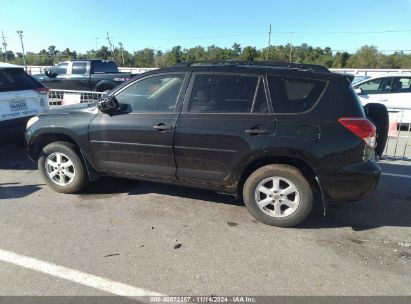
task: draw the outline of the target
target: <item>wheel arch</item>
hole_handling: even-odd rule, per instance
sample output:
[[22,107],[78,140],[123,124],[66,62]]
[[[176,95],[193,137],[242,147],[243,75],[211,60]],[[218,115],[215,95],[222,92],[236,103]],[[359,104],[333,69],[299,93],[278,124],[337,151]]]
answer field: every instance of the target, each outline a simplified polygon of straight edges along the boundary
[[73,149],[77,152],[79,156],[85,164],[86,168],[90,181],[95,180],[99,177],[97,172],[88,159],[85,154],[82,150],[80,145],[74,138],[74,136],[64,132],[44,132],[33,137],[33,140],[29,144],[28,148],[27,146],[29,156],[33,161],[37,162],[41,152],[42,148],[49,144],[53,142],[64,142],[72,144]]
[[36,162],[40,154],[42,148],[49,144],[53,142],[59,141],[66,142],[70,143],[74,145],[79,152],[80,149],[78,144],[73,137],[66,133],[60,132],[45,132],[32,137],[33,138],[29,144],[28,151],[30,157]]
[[263,156],[263,157],[255,159],[246,166],[242,171],[239,179],[238,186],[238,192],[241,193],[243,185],[247,179],[253,172],[262,167],[267,165],[276,164],[280,164],[292,166],[300,170],[302,174],[306,177],[309,182],[311,186],[317,186],[315,179],[316,176],[312,167],[305,161],[299,158],[286,156]]
[[319,180],[316,175],[312,166],[306,161],[300,158],[281,155],[277,155],[275,156],[265,156],[255,159],[246,165],[242,171],[238,181],[236,195],[241,198],[242,194],[243,188],[245,182],[250,175],[255,171],[264,166],[273,164],[277,164],[288,165],[296,168],[301,171],[302,175],[306,178],[310,185],[313,191],[317,192],[320,194],[323,205],[324,211],[327,209],[327,203],[323,194],[323,190]]
[[307,178],[308,183],[313,191],[319,193],[321,200],[324,215],[326,214],[328,206],[328,202],[319,179],[315,173],[313,167],[306,161],[300,158],[281,155],[282,156],[277,155],[275,156],[264,156],[260,158],[255,159],[246,165],[242,171],[237,186],[237,197],[242,197],[242,193],[244,184],[248,177],[256,170],[264,166],[274,164],[280,164],[292,166],[296,168],[301,171],[302,175]]

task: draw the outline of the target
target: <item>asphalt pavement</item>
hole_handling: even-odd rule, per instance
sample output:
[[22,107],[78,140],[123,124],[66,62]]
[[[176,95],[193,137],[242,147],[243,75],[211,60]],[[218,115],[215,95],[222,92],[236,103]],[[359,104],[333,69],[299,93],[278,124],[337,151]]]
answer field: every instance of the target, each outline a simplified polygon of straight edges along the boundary
[[44,184],[35,167],[26,157],[22,147],[11,145],[0,147],[0,295],[52,295],[67,296],[116,294],[116,290],[168,295],[405,295],[411,296],[411,162],[401,161],[380,162],[384,173],[374,195],[362,201],[330,205],[327,216],[323,218],[319,208],[315,209],[308,220],[298,228],[286,229],[267,226],[254,220],[242,203],[229,196],[207,191],[123,179],[103,178],[91,184],[89,188],[79,195],[67,195],[55,193]]

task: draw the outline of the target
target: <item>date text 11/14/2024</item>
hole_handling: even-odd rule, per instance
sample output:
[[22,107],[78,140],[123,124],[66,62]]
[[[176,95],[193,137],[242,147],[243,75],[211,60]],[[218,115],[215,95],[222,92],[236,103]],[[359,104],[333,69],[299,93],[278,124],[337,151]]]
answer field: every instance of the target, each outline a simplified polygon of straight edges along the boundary
[[252,297],[244,296],[199,296],[189,297],[191,296],[180,296],[182,297],[174,296],[176,297],[170,296],[157,296],[153,297],[150,297],[150,302],[153,303],[256,303],[256,298]]

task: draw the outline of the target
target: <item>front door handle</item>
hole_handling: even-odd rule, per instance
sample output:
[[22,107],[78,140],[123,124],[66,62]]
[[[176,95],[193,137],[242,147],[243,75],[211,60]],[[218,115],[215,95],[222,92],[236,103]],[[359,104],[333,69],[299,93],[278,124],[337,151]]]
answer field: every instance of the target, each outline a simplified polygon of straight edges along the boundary
[[172,130],[172,127],[163,123],[160,123],[160,124],[153,126],[153,129],[160,131],[163,131]]
[[267,134],[269,133],[268,130],[261,129],[257,128],[252,128],[254,129],[249,129],[245,130],[245,133],[252,135],[258,135]]

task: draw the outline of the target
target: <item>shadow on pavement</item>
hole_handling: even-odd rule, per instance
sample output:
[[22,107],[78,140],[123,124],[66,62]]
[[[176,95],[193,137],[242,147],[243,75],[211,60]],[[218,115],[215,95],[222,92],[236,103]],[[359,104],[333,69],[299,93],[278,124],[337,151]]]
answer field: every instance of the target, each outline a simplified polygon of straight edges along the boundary
[[0,170],[35,170],[36,168],[34,163],[28,159],[24,146],[20,145],[15,145],[9,144],[11,145],[5,145],[0,147]]
[[0,200],[5,199],[16,199],[25,197],[30,195],[35,192],[39,191],[41,189],[40,185],[22,185],[18,183],[2,183],[4,184],[0,184]]
[[395,161],[393,161],[389,163],[380,162],[379,164],[383,172],[394,174],[410,175],[411,177],[411,162],[398,161],[396,164]]
[[[315,207],[307,220],[297,227],[299,229],[323,229],[349,227],[356,231],[368,230],[386,226],[401,227],[411,227],[411,179],[405,181],[397,178],[387,177],[383,176],[377,189],[369,198],[355,202],[329,203],[327,216],[322,216],[321,202],[317,197]],[[94,195],[120,193],[128,193],[128,195],[141,195],[153,193],[163,195],[179,197],[231,205],[236,206],[244,206],[243,202],[234,198],[233,196],[225,195],[210,191],[179,186],[168,185],[113,178],[103,178],[89,185],[91,186],[80,195]]]
[[[327,216],[323,217],[316,214],[307,219],[299,228],[331,228],[351,226],[353,230],[359,231],[388,226],[399,227],[411,227],[411,179],[399,176],[394,176],[382,175],[378,186],[373,194],[369,197],[360,201],[352,202],[330,203]],[[383,173],[410,175],[411,168],[409,164],[387,164],[381,163]]]
[[[317,205],[307,220],[297,228],[304,229],[314,229],[350,227],[354,230],[367,230],[386,226],[411,227],[411,179],[392,176],[382,176],[379,185],[374,193],[369,198],[356,202],[330,203],[327,216],[323,216],[319,205],[321,200],[316,200]],[[177,186],[143,182],[132,180],[113,178],[103,178],[92,183],[79,196],[110,195],[124,193],[135,196],[153,193],[165,195],[239,206],[243,206],[243,202],[236,199],[232,196],[220,194],[210,191]],[[27,158],[23,147],[14,145],[8,145],[0,148],[0,170],[35,170],[36,166]],[[9,198],[21,198],[39,190],[39,185],[22,185],[16,184],[0,184],[0,199]],[[380,162],[383,172],[395,174],[411,175],[411,166],[407,163],[399,162],[398,164]]]
[[169,185],[158,183],[143,182],[141,181],[116,178],[108,177],[104,177],[90,184],[88,188],[83,191],[79,196],[86,195],[86,196],[93,195],[101,195],[125,193],[129,195],[135,195],[135,196],[153,193],[163,195],[179,197],[225,204],[241,206],[244,204],[233,197],[233,196],[221,194],[211,191],[201,189],[197,189],[180,186]]

